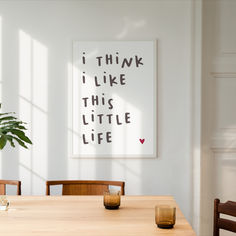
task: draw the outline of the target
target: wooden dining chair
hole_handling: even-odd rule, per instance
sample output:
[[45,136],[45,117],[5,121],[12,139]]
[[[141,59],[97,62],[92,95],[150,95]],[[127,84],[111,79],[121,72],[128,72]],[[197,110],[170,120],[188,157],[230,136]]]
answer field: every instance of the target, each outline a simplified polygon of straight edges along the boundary
[[220,201],[219,199],[215,199],[214,202],[214,229],[213,236],[219,236],[219,232],[221,228],[222,229],[236,233],[236,221],[231,220],[223,218],[220,217],[220,214],[223,214],[236,217],[236,202],[230,201],[225,202],[227,203],[220,203]]
[[50,186],[53,185],[62,185],[62,195],[103,195],[104,191],[107,191],[109,188],[109,186],[120,186],[121,188],[121,195],[125,195],[124,185],[125,187],[125,182],[117,181],[109,181],[89,180],[58,180],[54,181],[47,181],[46,184],[46,195],[50,195]]
[[6,195],[6,185],[16,185],[17,187],[17,195],[21,195],[21,181],[13,180],[0,180],[0,195]]

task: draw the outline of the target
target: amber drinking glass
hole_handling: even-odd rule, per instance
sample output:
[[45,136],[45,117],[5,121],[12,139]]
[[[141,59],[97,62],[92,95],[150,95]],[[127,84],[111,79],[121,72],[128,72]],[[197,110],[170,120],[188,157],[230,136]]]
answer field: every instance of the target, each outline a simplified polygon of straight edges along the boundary
[[120,205],[120,191],[116,192],[107,191],[105,192],[104,193],[104,205],[106,209],[110,209],[110,210],[114,209],[118,209]]
[[164,228],[168,229],[173,228],[174,224],[175,224],[176,216],[176,208],[172,206],[166,205],[159,205],[155,207],[155,219],[156,223],[159,228]]

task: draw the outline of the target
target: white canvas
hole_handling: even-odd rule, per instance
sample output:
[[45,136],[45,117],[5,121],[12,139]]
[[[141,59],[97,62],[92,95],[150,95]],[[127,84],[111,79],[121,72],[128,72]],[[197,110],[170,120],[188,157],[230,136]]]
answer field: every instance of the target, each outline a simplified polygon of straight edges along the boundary
[[156,69],[156,41],[74,41],[73,46],[72,111],[72,121],[71,156],[85,158],[149,158],[157,156],[157,92],[156,88],[157,82]]

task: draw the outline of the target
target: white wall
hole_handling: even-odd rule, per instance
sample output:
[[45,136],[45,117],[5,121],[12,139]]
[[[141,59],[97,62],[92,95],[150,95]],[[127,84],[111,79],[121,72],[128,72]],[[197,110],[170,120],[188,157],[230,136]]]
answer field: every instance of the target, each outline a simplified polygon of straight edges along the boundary
[[[223,202],[229,200],[236,201],[236,186],[235,182],[236,178],[236,112],[235,108],[236,94],[236,31],[234,25],[236,21],[236,1],[222,0],[220,1],[205,1],[204,5],[203,18],[204,25],[203,34],[203,124],[202,135],[203,139],[202,148],[203,152],[201,165],[202,163],[201,214],[202,227],[200,235],[205,236],[212,235],[213,221],[213,202],[214,198],[219,198]],[[232,233],[222,232],[221,236],[236,235]]]
[[[192,47],[191,43],[192,31],[192,6],[191,1],[179,1],[0,1],[0,14],[2,25],[2,68],[1,77],[2,101],[4,110],[16,111],[20,118],[28,122],[29,134],[32,138],[34,145],[28,150],[6,148],[1,155],[1,178],[20,179],[24,182],[22,188],[22,194],[45,194],[45,179],[112,179],[126,181],[126,194],[163,195],[173,195],[177,201],[186,217],[191,221],[192,197],[192,107],[192,82],[191,77]],[[154,160],[89,160],[69,159],[67,146],[68,122],[68,100],[70,96],[67,89],[71,76],[72,40],[129,40],[158,39],[158,145],[159,157]]]

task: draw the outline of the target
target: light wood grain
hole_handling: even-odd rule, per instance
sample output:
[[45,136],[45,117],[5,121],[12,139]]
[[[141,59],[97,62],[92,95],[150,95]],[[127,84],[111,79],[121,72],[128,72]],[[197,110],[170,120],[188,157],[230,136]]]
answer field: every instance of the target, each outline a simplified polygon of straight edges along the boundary
[[121,196],[121,206],[119,210],[106,210],[103,205],[103,196],[9,196],[10,208],[7,212],[0,212],[0,235],[9,236],[43,236],[41,235],[60,236],[64,235],[67,236],[129,236],[133,235],[137,236],[168,235],[194,236],[195,234],[191,227],[177,206],[177,216],[175,228],[170,230],[156,228],[155,219],[155,213],[154,206],[160,204],[164,204],[177,205],[171,196]]

